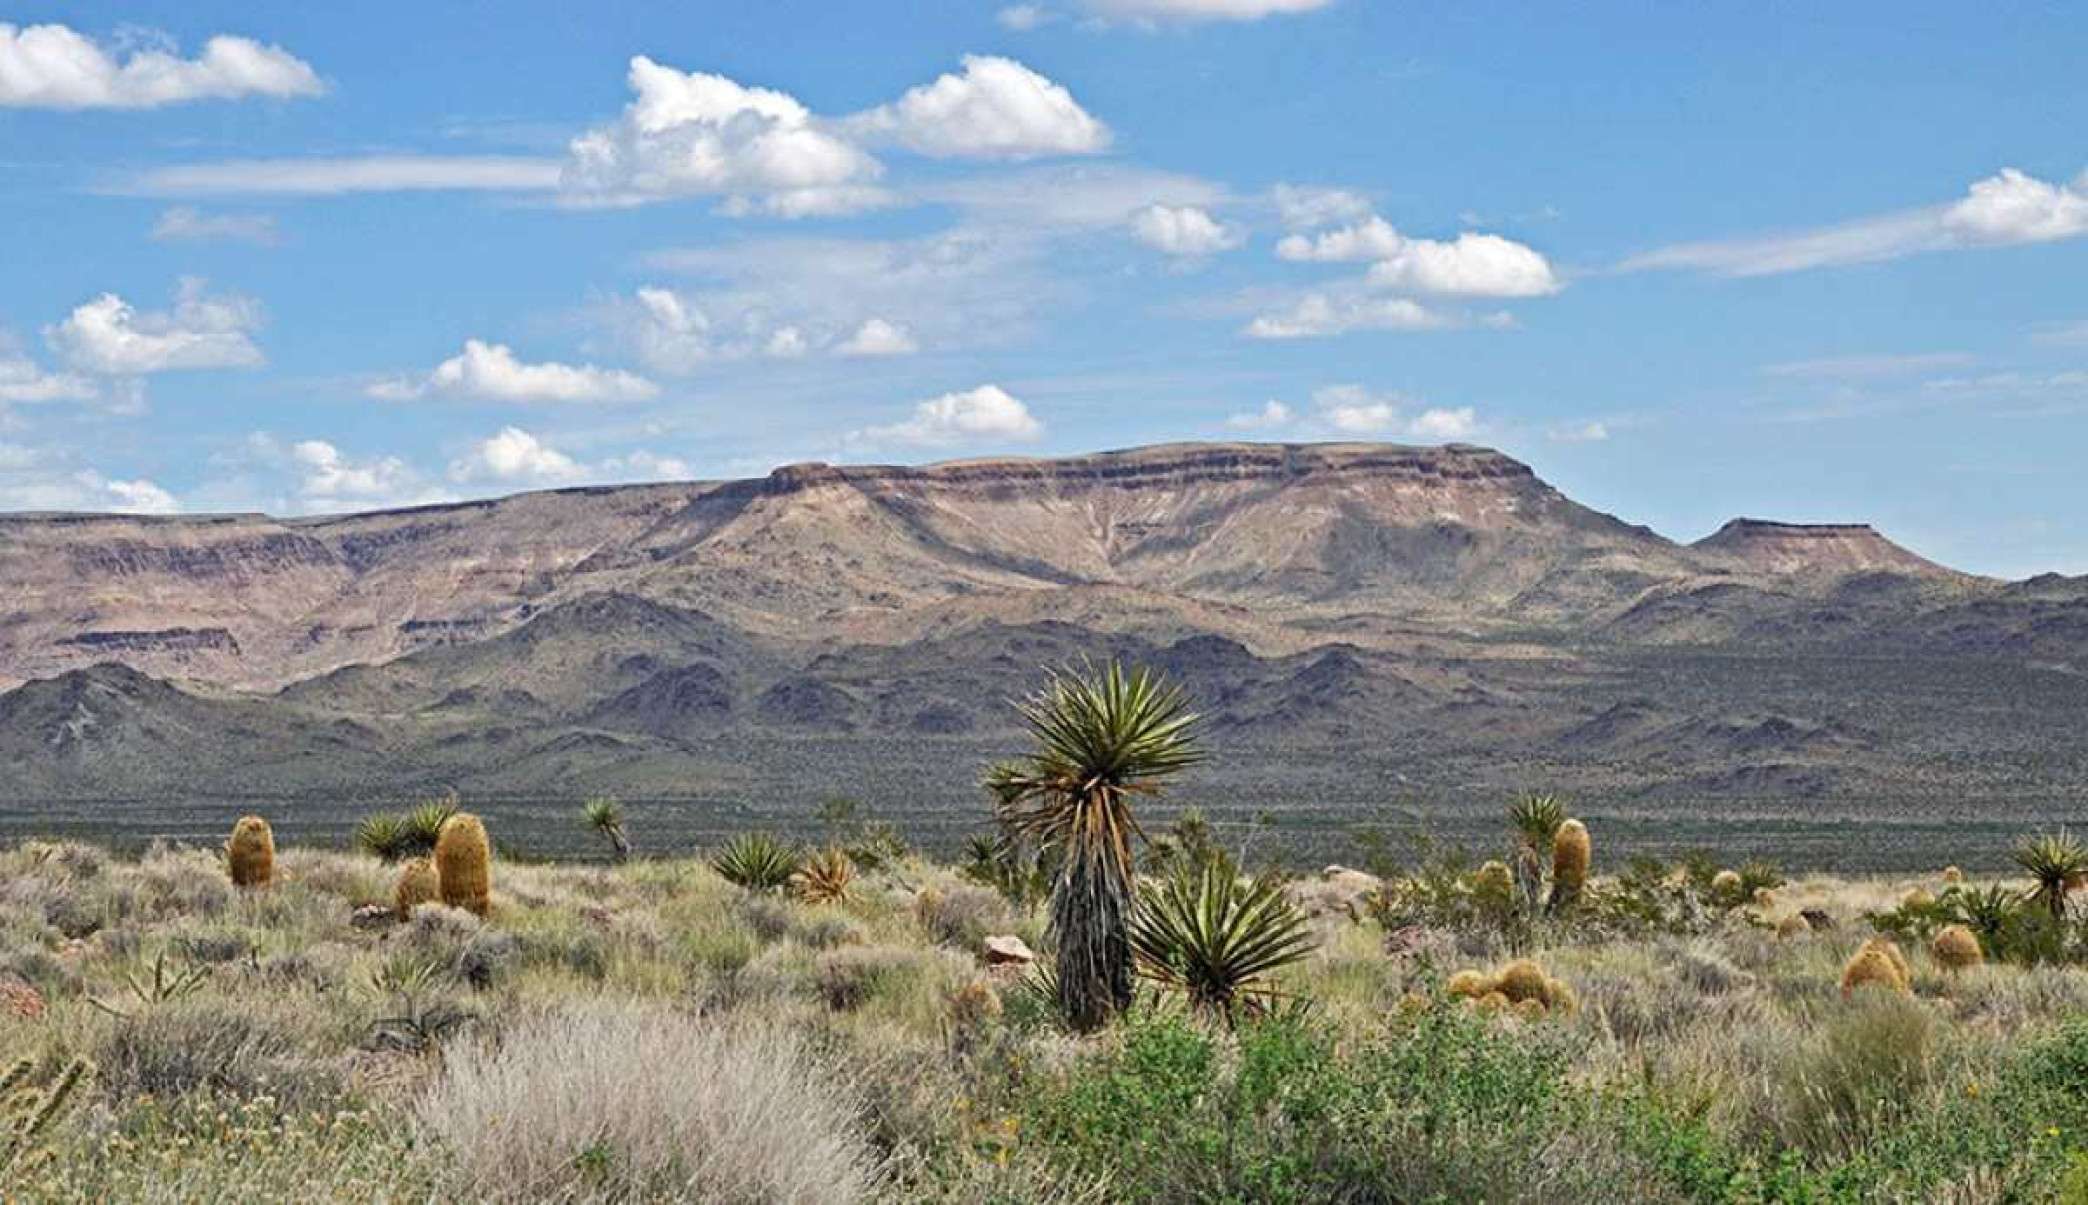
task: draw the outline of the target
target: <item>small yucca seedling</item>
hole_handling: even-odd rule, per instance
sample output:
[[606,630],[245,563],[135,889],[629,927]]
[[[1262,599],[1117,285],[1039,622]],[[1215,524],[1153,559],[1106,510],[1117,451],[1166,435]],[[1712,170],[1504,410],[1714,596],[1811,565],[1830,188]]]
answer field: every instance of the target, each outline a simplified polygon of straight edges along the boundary
[[797,896],[810,904],[843,902],[848,896],[854,875],[854,865],[847,853],[837,848],[830,847],[815,851],[806,856],[791,880],[792,887]]
[[757,892],[778,892],[787,887],[800,867],[800,854],[796,848],[767,833],[755,832],[738,835],[731,839],[710,861],[711,868],[728,881],[747,890]]
[[627,862],[631,853],[631,847],[624,825],[624,812],[619,800],[607,797],[599,797],[587,801],[583,806],[583,816],[587,824],[602,835],[610,843],[613,860],[618,863]]
[[86,1062],[76,1059],[68,1063],[48,1087],[39,1089],[26,1086],[36,1061],[24,1057],[0,1073],[0,1188],[16,1174],[51,1156],[40,1142],[71,1102],[88,1070]]
[[[211,967],[205,964],[193,964],[183,968],[169,967],[166,950],[161,949],[152,962],[150,979],[144,978],[127,970],[123,972],[124,985],[141,1006],[149,1009],[187,996],[199,989],[211,974]],[[127,1019],[134,1015],[89,995],[86,1000],[93,1007],[112,1016]]]
[[1304,915],[1293,906],[1278,880],[1266,877],[1243,883],[1230,867],[1207,863],[1198,867],[1182,867],[1158,884],[1145,885],[1130,928],[1130,943],[1142,974],[1164,986],[1183,992],[1194,1011],[1233,1024],[1240,1009],[1263,1012],[1276,997],[1267,977],[1305,958],[1318,944]]
[[2056,833],[2041,834],[2024,839],[2012,853],[2013,861],[2034,880],[2029,899],[2046,909],[2054,921],[2064,921],[2068,895],[2080,875],[2088,871],[2088,849],[2062,828]]

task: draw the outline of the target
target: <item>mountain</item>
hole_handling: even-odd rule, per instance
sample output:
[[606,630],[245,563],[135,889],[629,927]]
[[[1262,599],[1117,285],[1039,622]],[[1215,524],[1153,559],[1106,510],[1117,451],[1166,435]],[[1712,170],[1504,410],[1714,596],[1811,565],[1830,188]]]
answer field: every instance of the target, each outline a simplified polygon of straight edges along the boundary
[[1500,452],[1469,446],[1189,444],[1058,459],[971,460],[918,467],[791,465],[761,479],[558,490],[482,502],[323,518],[0,515],[0,749],[25,800],[281,795],[331,822],[341,797],[394,797],[450,785],[483,795],[561,799],[598,791],[701,802],[658,818],[669,827],[770,810],[787,820],[830,791],[954,827],[977,818],[976,765],[1020,739],[1007,701],[1035,687],[1042,668],[1113,655],[1163,667],[1197,699],[1218,755],[1196,784],[1214,806],[1347,816],[1414,796],[1490,810],[1501,793],[1539,784],[1599,795],[1625,807],[1782,811],[1792,799],[1976,811],[2072,806],[2083,778],[2071,734],[2088,710],[2088,579],[1999,582],[1937,566],[1862,524],[1793,524],[1741,518],[1688,546],[1573,501]]

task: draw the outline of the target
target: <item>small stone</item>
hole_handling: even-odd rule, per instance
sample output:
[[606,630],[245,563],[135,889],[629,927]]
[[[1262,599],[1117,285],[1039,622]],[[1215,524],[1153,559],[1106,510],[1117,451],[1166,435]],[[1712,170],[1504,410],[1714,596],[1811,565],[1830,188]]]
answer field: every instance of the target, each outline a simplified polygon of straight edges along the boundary
[[388,906],[379,904],[368,904],[356,908],[351,915],[351,923],[354,928],[361,930],[374,930],[388,928],[396,918],[394,909]]
[[1035,961],[1036,955],[1019,937],[1012,935],[994,935],[984,939],[984,960],[992,966],[1012,965],[1026,965]]

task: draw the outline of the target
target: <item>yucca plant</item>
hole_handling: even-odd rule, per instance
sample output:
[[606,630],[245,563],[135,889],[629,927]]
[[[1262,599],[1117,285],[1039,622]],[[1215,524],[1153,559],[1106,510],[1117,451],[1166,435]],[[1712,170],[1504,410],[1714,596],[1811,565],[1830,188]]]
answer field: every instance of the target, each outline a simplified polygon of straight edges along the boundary
[[[148,980],[127,970],[123,972],[124,985],[143,1008],[149,1009],[187,996],[200,989],[211,973],[212,968],[206,964],[192,963],[184,967],[169,967],[166,949],[162,949],[156,955],[151,965],[151,976]],[[90,995],[86,1001],[93,1007],[111,1016],[127,1019],[134,1015]]]
[[364,818],[358,826],[355,841],[358,848],[388,863],[395,862],[406,856],[409,843],[409,835],[404,817],[396,813],[377,813]]
[[2023,900],[2018,893],[1997,883],[1982,887],[1957,887],[1950,890],[1946,899],[1956,917],[1976,934],[1987,950],[1998,950]]
[[1104,669],[1054,672],[1040,692],[1017,707],[1036,744],[1035,750],[1019,760],[992,768],[985,779],[1005,831],[1050,851],[1057,861],[1049,923],[1056,943],[1058,1003],[1063,1016],[1076,1030],[1091,1031],[1132,1002],[1129,927],[1134,902],[1132,842],[1138,831],[1131,801],[1157,795],[1163,781],[1202,760],[1193,732],[1198,720],[1181,691],[1154,672],[1111,664]]
[[855,872],[854,864],[846,852],[836,847],[827,847],[806,855],[791,880],[792,887],[797,896],[809,903],[832,903],[846,901]]
[[1268,976],[1305,958],[1317,945],[1304,915],[1290,902],[1280,881],[1270,876],[1244,882],[1229,866],[1207,862],[1200,866],[1183,866],[1161,881],[1144,886],[1129,936],[1141,973],[1165,987],[1183,992],[1194,1012],[1233,1024],[1240,1011],[1261,1012],[1276,998]]
[[1053,867],[1043,851],[1033,850],[1024,842],[1005,833],[995,835],[975,834],[966,839],[964,860],[958,869],[961,876],[992,889],[1016,907],[1026,909],[1046,896],[1050,890]]
[[2088,848],[2062,828],[2056,833],[2047,833],[2025,838],[2012,853],[2013,860],[2034,882],[2028,898],[2043,907],[2054,921],[2064,921],[2068,894],[2077,877],[2088,871]]
[[1524,907],[1534,909],[1543,894],[1544,867],[1551,857],[1553,842],[1560,827],[1567,818],[1563,803],[1558,797],[1548,794],[1529,794],[1516,799],[1508,809],[1509,822],[1517,837],[1513,866],[1517,892]]
[[586,801],[583,806],[583,817],[588,825],[603,836],[610,844],[613,861],[620,864],[630,859],[631,847],[624,825],[624,811],[619,801],[610,797],[599,797]]
[[710,861],[711,868],[728,881],[747,890],[757,892],[777,892],[785,888],[800,868],[800,853],[796,848],[767,833],[755,832],[736,836],[726,843]]
[[403,853],[407,856],[419,856],[433,854],[445,823],[460,812],[461,800],[453,793],[443,797],[425,801],[404,814],[402,820],[406,835]]

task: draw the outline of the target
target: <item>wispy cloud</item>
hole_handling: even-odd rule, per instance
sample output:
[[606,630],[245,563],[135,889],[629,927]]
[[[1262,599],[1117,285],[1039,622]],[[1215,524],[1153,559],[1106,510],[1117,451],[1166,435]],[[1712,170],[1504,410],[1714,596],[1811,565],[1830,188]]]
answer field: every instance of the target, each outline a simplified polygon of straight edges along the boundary
[[446,191],[551,192],[559,185],[560,165],[557,160],[510,156],[389,155],[230,160],[170,166],[148,170],[112,190],[153,196],[270,195],[313,196],[379,192]]
[[1761,370],[1765,375],[1788,378],[1830,380],[1873,379],[1922,374],[1942,369],[1961,368],[1974,362],[1975,357],[1961,352],[1933,352],[1931,353],[1853,355],[1796,360],[1766,365]]
[[1892,260],[1921,253],[2050,242],[2088,235],[2088,172],[2069,183],[2050,183],[2011,167],[1971,185],[1965,196],[1954,202],[1874,216],[1825,227],[1764,236],[1675,244],[1631,257],[1620,266],[1622,270],[1693,270],[1734,277],[1772,275],[1826,267]]

